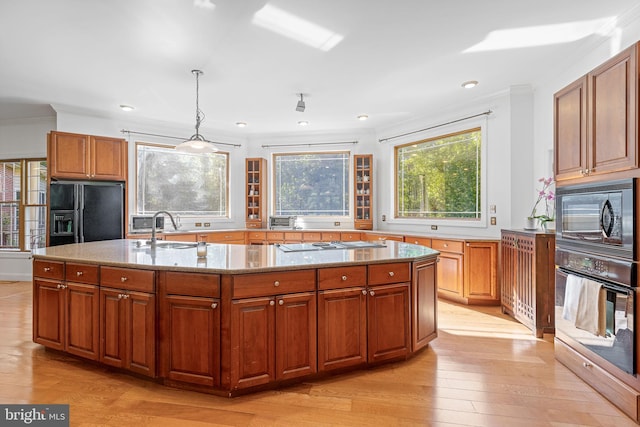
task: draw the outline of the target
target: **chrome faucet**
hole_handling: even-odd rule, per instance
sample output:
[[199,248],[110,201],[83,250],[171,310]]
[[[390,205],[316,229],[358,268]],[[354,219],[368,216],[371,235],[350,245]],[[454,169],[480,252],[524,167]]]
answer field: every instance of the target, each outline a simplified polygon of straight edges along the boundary
[[161,210],[162,211],[158,211],[153,215],[152,220],[152,233],[151,242],[150,240],[151,247],[155,247],[156,245],[157,240],[156,235],[156,219],[159,214],[164,214],[168,215],[171,220],[173,227],[177,232],[178,228],[174,219],[172,215],[167,211]]

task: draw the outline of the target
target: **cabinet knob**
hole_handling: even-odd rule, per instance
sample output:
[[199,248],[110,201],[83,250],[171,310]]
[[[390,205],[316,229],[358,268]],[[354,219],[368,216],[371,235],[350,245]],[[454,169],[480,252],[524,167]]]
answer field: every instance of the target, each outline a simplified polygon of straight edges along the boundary
[[391,271],[387,274],[391,277],[392,277],[396,274],[392,271]]
[[275,304],[275,303],[272,299],[269,304],[270,306],[274,306]]
[[122,299],[124,296],[124,294],[118,294],[117,298],[120,299]]
[[370,296],[375,296],[375,292],[372,290],[369,291]]
[[443,246],[446,248],[448,247],[448,244],[446,243],[445,242]]
[[125,282],[129,279],[128,278],[124,276],[122,276],[120,280],[124,283]]
[[64,289],[64,285],[62,284],[58,284],[56,285],[57,289]]
[[45,267],[43,268],[44,272],[49,272],[51,271],[51,267]]
[[81,276],[83,275],[83,271],[77,271],[76,274],[79,278]]
[[281,298],[278,302],[278,303],[281,307],[284,303],[284,302]]
[[347,280],[347,276],[345,275],[344,274],[341,278],[342,281],[346,281]]
[[127,299],[131,296],[127,294],[123,294],[123,298],[126,299]]
[[366,295],[367,293],[366,289],[363,289],[362,292],[363,295]]
[[216,309],[218,305],[219,304],[215,302],[211,304],[211,308],[214,309]]
[[280,283],[279,281],[275,281],[274,284],[275,287],[277,287],[281,284]]
[[591,363],[585,362],[583,362],[583,367],[588,368],[592,366]]

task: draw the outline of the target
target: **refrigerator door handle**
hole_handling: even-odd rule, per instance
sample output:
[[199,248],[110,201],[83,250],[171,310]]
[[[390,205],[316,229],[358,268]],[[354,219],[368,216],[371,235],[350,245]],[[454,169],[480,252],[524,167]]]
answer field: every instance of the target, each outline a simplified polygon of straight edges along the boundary
[[77,205],[74,212],[74,216],[76,217],[75,225],[75,243],[84,243],[84,229],[83,225],[84,219],[84,194],[82,185],[76,185],[76,201]]

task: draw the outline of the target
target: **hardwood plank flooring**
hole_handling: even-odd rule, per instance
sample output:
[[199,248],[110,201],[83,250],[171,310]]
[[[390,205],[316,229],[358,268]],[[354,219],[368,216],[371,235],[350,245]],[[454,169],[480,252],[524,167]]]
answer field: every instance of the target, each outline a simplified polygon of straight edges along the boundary
[[635,423],[554,359],[552,334],[537,340],[529,330],[501,312],[498,307],[466,307],[439,300],[439,337],[415,357],[405,362],[386,365],[367,370],[231,399],[165,387],[152,382],[115,372],[46,350],[32,341],[32,291],[30,282],[0,283],[0,403],[69,403],[71,426],[432,426],[635,426]]

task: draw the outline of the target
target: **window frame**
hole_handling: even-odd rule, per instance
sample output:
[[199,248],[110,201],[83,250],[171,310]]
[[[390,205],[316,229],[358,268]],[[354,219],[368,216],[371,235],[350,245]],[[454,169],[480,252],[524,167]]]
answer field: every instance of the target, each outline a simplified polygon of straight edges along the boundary
[[[47,158],[35,157],[33,158],[1,159],[0,163],[20,163],[20,185],[18,198],[10,201],[0,202],[0,205],[18,203],[18,247],[0,247],[0,252],[8,253],[23,252],[30,252],[35,248],[45,247],[48,233],[48,214],[47,210],[48,202],[48,170],[44,185],[45,199],[42,203],[36,203],[32,204],[28,203],[28,182],[30,177],[28,174],[29,169],[28,167],[31,162],[45,162],[45,168],[48,168]],[[26,212],[28,208],[41,208],[45,210],[43,215],[44,229],[43,241],[39,244],[33,247],[27,248],[27,241]]]
[[[230,205],[230,153],[225,151],[219,151],[211,154],[225,155],[226,159],[225,190],[225,215],[216,216],[205,213],[196,213],[192,212],[188,214],[178,213],[179,216],[183,218],[190,218],[209,217],[216,220],[227,220],[231,218]],[[166,144],[146,142],[144,141],[136,141],[135,146],[135,179],[133,195],[133,209],[132,211],[134,215],[151,215],[147,212],[141,213],[138,204],[138,181],[139,177],[138,162],[138,147],[141,146],[153,147],[170,150],[174,150],[175,146]]]
[[[486,119],[476,119],[464,120],[464,123],[456,123],[438,127],[423,133],[417,139],[414,134],[404,136],[390,146],[392,167],[390,169],[390,180],[392,184],[390,190],[390,198],[393,202],[392,209],[392,218],[387,219],[387,223],[407,225],[428,225],[467,228],[484,228],[488,227],[487,194],[487,171],[488,167],[487,150],[489,143],[487,135],[487,126]],[[479,203],[480,209],[480,219],[442,218],[398,217],[398,196],[397,192],[399,176],[397,161],[397,150],[404,146],[428,141],[466,132],[472,131],[479,128],[481,136],[480,159],[480,199]]]
[[283,156],[308,155],[327,154],[342,154],[346,155],[347,165],[346,177],[347,181],[345,199],[348,204],[347,215],[297,215],[300,219],[312,221],[325,221],[330,220],[347,221],[353,219],[354,215],[353,206],[353,184],[352,179],[353,169],[353,153],[349,150],[324,150],[320,151],[299,151],[271,153],[271,172],[272,183],[270,187],[271,195],[270,210],[269,208],[270,215],[275,215],[276,209],[276,181],[276,158]]

